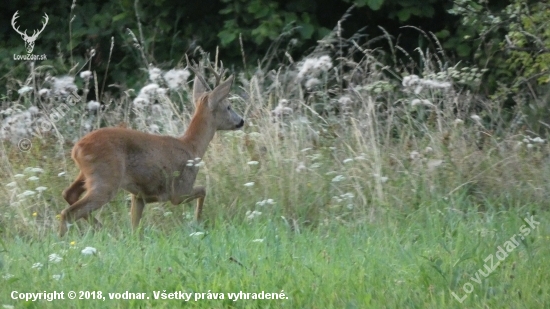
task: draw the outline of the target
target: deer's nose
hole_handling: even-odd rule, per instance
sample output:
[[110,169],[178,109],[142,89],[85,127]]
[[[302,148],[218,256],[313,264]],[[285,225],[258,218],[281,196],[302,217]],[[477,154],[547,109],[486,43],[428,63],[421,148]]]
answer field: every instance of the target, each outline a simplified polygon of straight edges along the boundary
[[242,118],[240,122],[238,123],[240,124],[237,124],[236,128],[240,128],[244,126],[244,121]]

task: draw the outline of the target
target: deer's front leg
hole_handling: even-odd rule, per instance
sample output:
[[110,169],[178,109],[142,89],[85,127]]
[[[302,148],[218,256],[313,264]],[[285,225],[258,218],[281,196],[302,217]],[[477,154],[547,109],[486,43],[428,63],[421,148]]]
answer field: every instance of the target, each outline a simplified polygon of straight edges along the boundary
[[193,188],[192,192],[188,195],[183,196],[178,198],[174,200],[172,200],[172,204],[176,205],[181,203],[185,203],[195,200],[193,199],[197,199],[197,204],[195,210],[195,219],[197,222],[201,220],[200,219],[202,212],[204,201],[206,195],[206,191],[204,186],[199,186]]
[[131,215],[132,227],[135,233],[139,225],[142,216],[143,210],[145,206],[145,202],[143,198],[134,194],[132,194],[131,205]]

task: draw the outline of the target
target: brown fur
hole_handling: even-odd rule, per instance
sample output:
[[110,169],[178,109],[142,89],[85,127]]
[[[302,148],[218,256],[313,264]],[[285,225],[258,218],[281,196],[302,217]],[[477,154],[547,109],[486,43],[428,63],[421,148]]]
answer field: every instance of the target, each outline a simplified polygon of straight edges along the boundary
[[[121,127],[99,129],[83,137],[73,148],[72,157],[80,171],[75,181],[63,192],[63,196],[70,206],[62,211],[59,232],[62,237],[67,232],[67,223],[89,216],[92,211],[100,208],[114,198],[120,188],[132,193],[131,219],[134,230],[138,227],[146,203],[170,201],[174,205],[198,199],[195,214],[196,220],[200,220],[206,191],[204,187],[193,187],[198,170],[196,166],[187,166],[188,161],[203,157],[209,144],[217,130],[234,130],[240,128],[244,123],[241,117],[231,110],[226,99],[233,79],[231,77],[208,94],[199,80],[195,78],[193,96],[196,105],[196,109],[189,126],[183,136],[179,138],[149,134]],[[79,201],[80,195],[85,192],[84,196]],[[94,223],[100,224],[94,217]]]

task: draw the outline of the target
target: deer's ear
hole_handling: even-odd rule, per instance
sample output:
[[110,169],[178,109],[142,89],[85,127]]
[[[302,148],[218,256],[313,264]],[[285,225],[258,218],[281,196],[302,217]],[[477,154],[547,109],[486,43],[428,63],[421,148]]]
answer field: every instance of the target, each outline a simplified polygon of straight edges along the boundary
[[233,75],[232,75],[225,81],[215,88],[209,95],[209,105],[210,109],[214,110],[220,102],[228,96],[233,82]]
[[199,98],[206,92],[206,88],[198,77],[199,76],[195,76],[195,77],[193,85],[193,100],[195,104]]

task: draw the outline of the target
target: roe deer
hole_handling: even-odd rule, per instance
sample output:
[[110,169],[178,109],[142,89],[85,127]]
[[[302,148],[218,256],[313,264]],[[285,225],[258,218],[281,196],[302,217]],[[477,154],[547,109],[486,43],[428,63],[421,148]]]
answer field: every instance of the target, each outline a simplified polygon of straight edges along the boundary
[[[170,201],[174,205],[198,199],[195,211],[195,220],[200,220],[201,214],[206,193],[203,186],[193,187],[199,167],[188,166],[188,161],[203,157],[209,144],[217,130],[235,130],[244,126],[244,119],[231,109],[227,99],[233,80],[233,75],[210,92],[205,88],[204,81],[196,73],[193,88],[193,99],[196,109],[188,127],[184,134],[179,138],[149,134],[124,128],[102,128],[87,134],[72,148],[72,157],[80,171],[75,181],[63,192],[63,196],[70,206],[61,212],[59,232],[61,237],[67,232],[68,224],[81,218],[87,218],[92,211],[100,208],[114,198],[118,190],[122,188],[132,194],[131,209],[131,221],[133,229],[137,229],[146,203]],[[218,83],[221,78],[221,74],[216,76]],[[79,200],[80,196],[85,190],[86,194]],[[94,222],[99,225],[97,220],[93,218]]]

